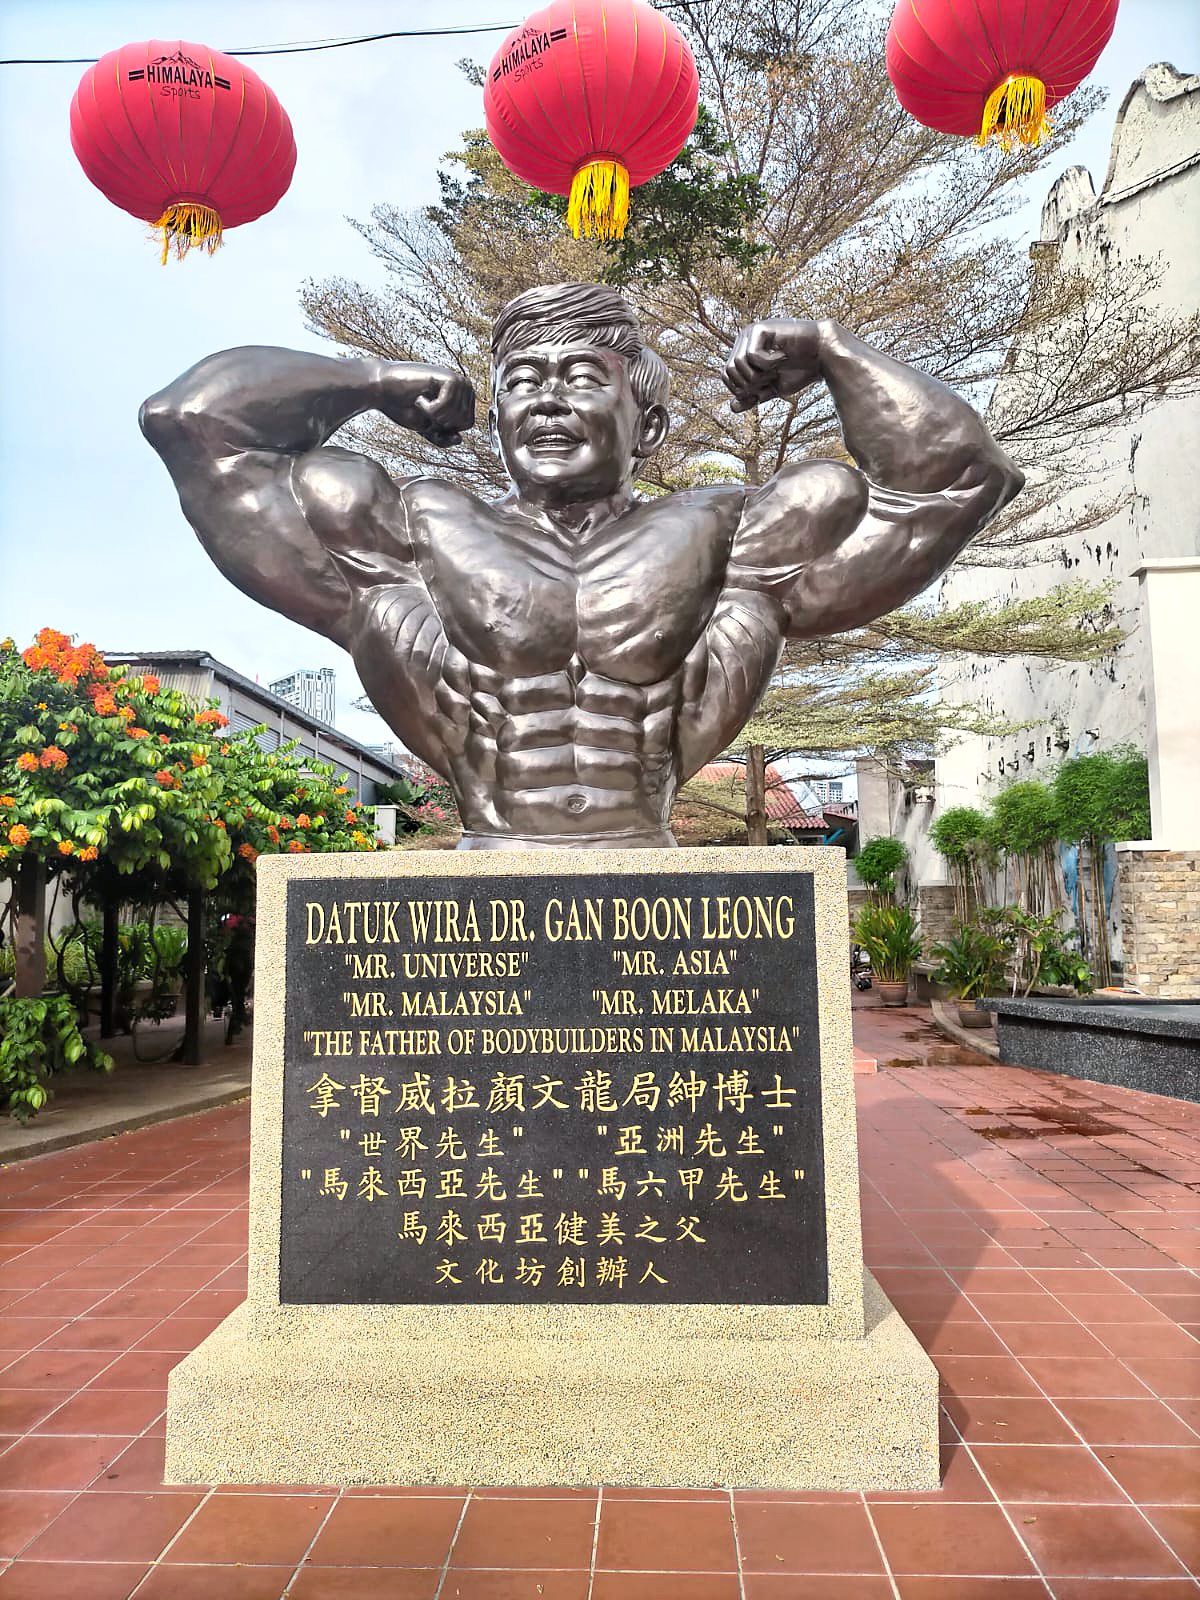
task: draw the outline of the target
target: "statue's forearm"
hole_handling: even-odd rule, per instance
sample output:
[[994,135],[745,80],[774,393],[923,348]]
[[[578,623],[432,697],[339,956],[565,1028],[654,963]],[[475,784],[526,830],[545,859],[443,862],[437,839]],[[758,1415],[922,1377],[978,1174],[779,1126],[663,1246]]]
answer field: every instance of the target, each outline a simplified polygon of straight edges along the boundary
[[990,434],[980,415],[944,383],[876,350],[833,321],[822,321],[819,326],[819,365],[839,415],[848,449],[870,479],[889,488],[920,494],[936,493],[952,488],[995,487],[998,499],[1008,499],[1021,484],[1021,475]]
[[271,347],[241,347],[207,357],[144,403],[141,415],[142,429],[157,448],[169,450],[172,440],[183,434],[200,437],[208,454],[221,455],[253,450],[299,453],[318,448],[350,418],[378,406],[381,396],[381,363],[370,359],[341,359]]

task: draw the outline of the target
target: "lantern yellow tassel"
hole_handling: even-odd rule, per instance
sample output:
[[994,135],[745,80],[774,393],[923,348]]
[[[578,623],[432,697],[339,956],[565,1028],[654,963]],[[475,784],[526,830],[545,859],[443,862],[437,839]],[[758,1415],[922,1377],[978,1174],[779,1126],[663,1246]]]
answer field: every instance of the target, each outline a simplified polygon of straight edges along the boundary
[[623,238],[628,218],[630,185],[628,169],[620,162],[609,159],[597,159],[587,163],[575,174],[571,188],[567,217],[569,227],[576,238],[583,236],[607,240]]
[[978,142],[982,147],[994,136],[1005,152],[1010,152],[1018,145],[1037,146],[1050,136],[1051,125],[1046,115],[1046,85],[1036,77],[1014,74],[1003,80],[991,94],[986,102]]
[[172,250],[177,259],[182,259],[193,246],[202,248],[212,255],[222,242],[222,222],[215,208],[192,202],[177,202],[168,206],[153,225],[161,240],[161,262],[165,265]]

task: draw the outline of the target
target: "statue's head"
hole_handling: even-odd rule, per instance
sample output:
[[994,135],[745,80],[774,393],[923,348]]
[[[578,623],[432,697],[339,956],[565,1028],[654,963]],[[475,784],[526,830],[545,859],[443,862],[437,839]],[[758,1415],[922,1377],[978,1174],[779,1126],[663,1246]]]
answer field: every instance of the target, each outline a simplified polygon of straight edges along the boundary
[[509,301],[495,321],[492,340],[492,435],[507,472],[522,497],[549,504],[587,503],[613,494],[633,479],[639,462],[659,448],[667,436],[669,379],[663,360],[644,344],[632,309],[615,290],[595,284],[561,284],[531,289]]

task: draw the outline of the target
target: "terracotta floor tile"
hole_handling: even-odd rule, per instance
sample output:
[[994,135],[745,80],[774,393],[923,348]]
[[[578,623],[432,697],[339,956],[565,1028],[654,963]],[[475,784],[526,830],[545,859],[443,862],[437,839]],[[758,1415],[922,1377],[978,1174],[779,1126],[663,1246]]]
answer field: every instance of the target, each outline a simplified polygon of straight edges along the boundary
[[[891,1584],[886,1578],[858,1575],[847,1577],[832,1576],[747,1574],[744,1579],[745,1600],[894,1600]],[[593,1600],[601,1600],[598,1593]],[[656,1594],[652,1600],[661,1600]]]
[[[292,1575],[293,1566],[173,1565],[156,1565],[137,1592],[137,1600],[280,1600]],[[0,1600],[5,1600],[3,1588],[0,1584]]]
[[1090,1444],[1097,1449],[1104,1445],[1170,1445],[1185,1446],[1200,1443],[1195,1433],[1165,1405],[1147,1396],[1141,1399],[1116,1399],[1065,1397],[1060,1402],[1061,1411]]
[[155,1318],[86,1317],[73,1320],[63,1325],[51,1336],[46,1339],[43,1348],[79,1351],[102,1351],[125,1352],[155,1325]]
[[801,1504],[781,1505],[764,1502],[737,1505],[737,1530],[743,1570],[763,1572],[874,1574],[885,1570],[865,1507]]
[[1177,1505],[1200,1506],[1200,1444],[1190,1447],[1120,1448],[1099,1448],[1097,1453],[1104,1466],[1118,1481],[1133,1500],[1140,1505]]
[[945,1323],[909,1323],[920,1344],[931,1356],[938,1357],[945,1355],[972,1356],[1002,1356],[1008,1353],[1000,1332],[981,1322],[959,1322]]
[[943,1505],[931,1502],[874,1504],[871,1513],[892,1571],[899,1574],[1020,1576],[1035,1570],[997,1505]]
[[[900,1600],[1047,1600],[1047,1589],[1040,1578],[956,1577],[930,1577],[900,1576],[896,1579]],[[1136,1600],[1135,1596],[1126,1596],[1123,1600]]]
[[[288,1600],[434,1600],[441,1578],[441,1569],[359,1569],[311,1568],[306,1566],[288,1592]],[[175,1600],[168,1589],[154,1596],[150,1600]],[[195,1600],[210,1600],[210,1596],[200,1592]],[[450,1591],[442,1589],[443,1600]]]
[[962,1397],[1015,1397],[1034,1398],[1038,1392],[1037,1386],[1018,1359],[1008,1355],[993,1357],[945,1356],[935,1360],[943,1391]]
[[428,1499],[344,1499],[334,1506],[318,1537],[308,1560],[317,1565],[434,1567],[445,1564],[464,1504],[463,1498],[437,1497]]
[[737,1564],[729,1504],[623,1501],[611,1502],[606,1499],[601,1512],[596,1568],[612,1571],[693,1572],[735,1572]]
[[155,1560],[203,1498],[199,1493],[174,1493],[107,1495],[85,1493],[76,1498],[37,1540],[22,1553],[26,1560],[66,1561],[83,1558],[99,1561],[130,1562]]
[[71,1492],[54,1492],[8,1491],[0,1491],[0,1559],[16,1556],[58,1516],[73,1499]]
[[997,1326],[1003,1338],[1003,1325],[1013,1323],[1025,1324],[1032,1322],[1057,1321],[1070,1324],[1072,1320],[1070,1312],[1049,1294],[973,1293],[971,1299],[981,1315],[989,1322]]
[[[579,1501],[473,1499],[468,1505],[450,1559],[453,1568],[587,1569],[590,1565],[595,1526],[595,1505]],[[675,1511],[683,1508],[672,1506],[658,1509]]]
[[[552,1571],[479,1571],[457,1572],[452,1568],[447,1574],[439,1600],[528,1600],[583,1600],[587,1600],[589,1578],[585,1572],[571,1573]],[[683,1600],[689,1600],[690,1590],[679,1591]],[[323,1595],[314,1595],[313,1600],[326,1600]]]
[[164,1410],[165,1398],[160,1390],[110,1390],[85,1389],[78,1392],[57,1409],[37,1423],[33,1431],[38,1435],[73,1433],[84,1433],[136,1435]]
[[1088,1449],[1081,1446],[973,1446],[980,1470],[1000,1501],[1043,1501],[1078,1504],[1101,1503],[1126,1504],[1126,1497]]
[[1071,1396],[1126,1397],[1148,1397],[1147,1386],[1138,1379],[1126,1364],[1112,1357],[1026,1357],[1023,1363],[1031,1377],[1053,1399]]
[[1161,1324],[1132,1323],[1100,1325],[1095,1332],[1108,1351],[1122,1359],[1132,1356],[1167,1357],[1200,1357],[1200,1344],[1187,1329],[1165,1323]]
[[63,1328],[62,1318],[36,1315],[21,1316],[9,1315],[0,1317],[0,1348],[26,1352],[52,1338]]
[[7,1388],[76,1388],[89,1382],[114,1360],[110,1352],[34,1351],[9,1364],[0,1375],[0,1384]]
[[1196,1584],[1190,1578],[1123,1580],[1119,1579],[1067,1578],[1059,1577],[1054,1580],[1053,1589],[1054,1600],[1195,1600]]
[[73,1389],[0,1389],[0,1433],[22,1433],[40,1421],[73,1395]]
[[963,1443],[942,1444],[940,1455],[941,1479],[940,1488],[926,1495],[907,1493],[868,1493],[865,1497],[868,1504],[901,1500],[907,1502],[926,1499],[947,1502],[991,1502],[994,1497],[971,1458],[971,1454]]
[[1015,1505],[1008,1508],[1045,1576],[1087,1576],[1111,1578],[1147,1578],[1181,1576],[1185,1571],[1135,1508],[1114,1506],[1068,1506],[1043,1504],[1029,1507]]
[[1142,1296],[1131,1291],[1118,1293],[1108,1292],[1102,1294],[1064,1293],[1059,1296],[1063,1304],[1084,1325],[1092,1329],[1108,1322],[1152,1322],[1160,1320],[1155,1314],[1157,1308]]
[[1011,1352],[1022,1359],[1030,1357],[1074,1358],[1078,1356],[1106,1357],[1112,1350],[1088,1329],[1076,1324],[1058,1321],[1005,1324],[1000,1333]]
[[127,1600],[147,1570],[145,1563],[91,1563],[75,1562],[53,1563],[20,1561],[7,1569],[0,1578],[0,1600]]
[[1182,1358],[1135,1355],[1123,1358],[1125,1365],[1156,1394],[1165,1399],[1175,1397],[1200,1398],[1200,1354]]
[[0,1457],[0,1481],[29,1490],[59,1490],[82,1489],[132,1442],[128,1438],[37,1435],[30,1434],[19,1440]]
[[[209,1562],[278,1565],[299,1563],[330,1508],[328,1500],[302,1497],[217,1494],[208,1499],[164,1557],[165,1562],[188,1564]],[[114,1497],[107,1494],[90,1496],[106,1504]]]
[[148,1389],[165,1391],[168,1373],[182,1358],[177,1352],[139,1351],[120,1355],[92,1380],[90,1387],[94,1389]]
[[1167,1542],[1191,1575],[1200,1575],[1200,1507],[1166,1507],[1152,1506],[1146,1509],[1146,1517]]

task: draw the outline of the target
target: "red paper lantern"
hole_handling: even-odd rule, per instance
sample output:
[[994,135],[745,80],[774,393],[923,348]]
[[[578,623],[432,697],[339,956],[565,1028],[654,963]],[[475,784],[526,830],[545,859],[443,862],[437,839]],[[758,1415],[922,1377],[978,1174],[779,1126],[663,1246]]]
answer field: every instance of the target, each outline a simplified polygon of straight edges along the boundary
[[1038,144],[1051,132],[1045,110],[1074,90],[1092,70],[1112,32],[1119,0],[899,0],[889,29],[886,51],[888,72],[901,105],[921,123],[944,133],[976,134],[981,145],[994,135],[1007,151],[1017,144]]
[[117,206],[154,225],[161,235],[163,262],[171,248],[180,257],[194,244],[215,251],[224,230],[254,220],[273,208],[289,187],[297,155],[290,121],[273,93],[254,71],[237,60],[200,44],[151,41],[125,46],[104,56],[84,73],[70,107],[71,144],[87,177]]
[[628,217],[629,189],[657,175],[676,158],[694,127],[698,106],[698,77],[690,48],[672,21],[639,0],[555,0],[507,36],[489,67],[484,96],[487,131],[508,169],[537,189],[571,196],[567,219],[575,236],[621,237]]

